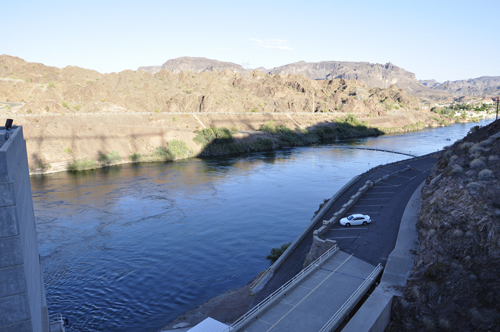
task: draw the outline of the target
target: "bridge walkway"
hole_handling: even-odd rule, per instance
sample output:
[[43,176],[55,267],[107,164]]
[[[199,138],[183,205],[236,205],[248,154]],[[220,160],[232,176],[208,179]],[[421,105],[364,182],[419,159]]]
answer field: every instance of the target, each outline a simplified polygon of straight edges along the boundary
[[292,290],[286,292],[286,296],[274,304],[257,318],[243,328],[239,328],[235,331],[260,332],[285,331],[289,332],[318,331],[326,324],[366,280],[376,267],[342,251],[338,251],[321,265],[317,270],[294,286]]

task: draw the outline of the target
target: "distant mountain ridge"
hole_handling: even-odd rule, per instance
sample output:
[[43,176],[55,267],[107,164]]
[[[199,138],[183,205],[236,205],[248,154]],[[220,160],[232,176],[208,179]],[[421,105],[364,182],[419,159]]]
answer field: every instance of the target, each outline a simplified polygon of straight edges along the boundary
[[[337,61],[307,62],[302,61],[277,67],[269,70],[262,67],[254,69],[265,73],[286,75],[291,74],[300,74],[314,80],[337,79],[356,80],[370,87],[387,87],[394,85],[416,95],[434,98],[443,96],[444,92],[430,89],[426,86],[417,81],[415,74],[405,70],[391,63],[383,64],[375,64],[367,62],[349,62]],[[168,70],[174,73],[179,73],[183,71],[197,73],[204,72],[229,70],[241,74],[251,70],[246,70],[240,65],[230,62],[223,62],[211,59],[200,57],[182,57],[169,60],[161,66],[161,70]],[[159,66],[146,66],[138,68],[154,74],[160,70]]]
[[458,95],[482,96],[487,95],[500,95],[500,76],[482,76],[482,77],[464,80],[448,81],[441,83],[434,80],[418,81],[432,89],[439,90]]
[[[375,64],[367,62],[354,62],[332,61],[310,62],[301,61],[281,66],[269,70],[262,67],[254,69],[265,73],[286,75],[291,74],[302,74],[310,79],[319,80],[339,78],[337,79],[356,80],[368,86],[375,87],[387,87],[393,84],[409,92],[421,96],[434,98],[441,97],[447,93],[476,96],[491,95],[500,95],[500,76],[484,76],[474,79],[451,81],[440,83],[435,80],[417,80],[415,74],[410,72],[391,63],[383,64]],[[147,66],[139,67],[138,70],[143,70],[154,74],[163,69],[176,73],[183,71],[196,73],[204,72],[230,70],[235,72],[242,73],[254,70],[246,70],[240,65],[230,62],[225,62],[199,57],[181,57],[166,61],[162,66]]]

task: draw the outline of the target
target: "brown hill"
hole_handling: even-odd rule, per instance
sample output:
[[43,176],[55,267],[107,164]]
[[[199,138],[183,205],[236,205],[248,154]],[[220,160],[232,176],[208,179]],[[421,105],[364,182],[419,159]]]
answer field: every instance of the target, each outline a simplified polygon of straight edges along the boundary
[[[309,63],[301,61],[294,63],[285,65],[268,70],[262,67],[255,69],[264,73],[287,75],[292,74],[299,75],[303,75],[310,79],[317,80],[328,80],[335,79],[356,80],[367,86],[385,88],[394,85],[405,90],[409,93],[428,99],[444,101],[446,98],[453,99],[447,93],[431,89],[417,81],[414,74],[392,64],[388,63],[384,65],[365,62],[354,62],[326,61]],[[229,62],[221,62],[216,60],[201,58],[182,57],[167,61],[161,68],[176,73],[183,71],[196,73],[204,72],[230,70],[241,74],[247,72],[242,66]],[[154,73],[158,72],[158,66],[152,66],[148,67],[140,67],[139,69]]]
[[70,66],[60,69],[39,64],[28,63],[21,59],[4,55],[0,59],[0,100],[19,101],[25,103],[20,112],[46,113],[51,111],[88,113],[105,111],[110,112],[130,112],[134,111],[151,112],[286,112],[312,112],[312,94],[315,94],[314,112],[332,112],[378,114],[383,114],[394,105],[403,109],[419,109],[419,101],[394,85],[387,89],[371,88],[364,86],[358,82],[339,79],[318,81],[309,79],[302,75],[291,74],[286,76],[279,74],[266,74],[256,71],[244,76],[228,70],[194,73],[182,71],[177,74],[165,69],[153,75],[143,71],[124,71],[119,73],[101,74],[95,71]]
[[165,69],[155,74],[142,71],[124,71],[119,73],[103,74],[96,71],[69,66],[61,69],[28,62],[16,57],[1,55],[0,60],[0,115],[14,118],[16,125],[23,125],[28,143],[30,166],[34,168],[88,158],[97,159],[101,154],[116,150],[126,162],[132,154],[150,154],[159,146],[173,139],[185,141],[188,147],[196,154],[201,148],[192,141],[196,130],[211,126],[233,127],[245,131],[256,130],[266,122],[271,121],[293,128],[307,129],[321,123],[334,123],[336,119],[352,113],[372,126],[383,128],[413,127],[440,123],[430,113],[421,111],[418,99],[393,85],[386,89],[367,87],[358,82],[341,79],[325,80],[312,80],[302,75],[265,74],[257,71],[243,75],[227,70],[195,73],[181,72],[177,74]]

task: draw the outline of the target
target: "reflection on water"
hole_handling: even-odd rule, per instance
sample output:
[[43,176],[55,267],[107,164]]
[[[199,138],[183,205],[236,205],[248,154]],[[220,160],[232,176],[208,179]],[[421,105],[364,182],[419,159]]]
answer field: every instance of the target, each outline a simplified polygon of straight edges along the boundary
[[[264,258],[271,248],[293,240],[304,228],[323,199],[330,197],[354,176],[376,165],[406,159],[401,155],[361,150],[340,150],[331,145],[215,158],[195,159],[163,164],[125,165],[81,173],[62,173],[31,178],[38,235],[50,312],[61,312],[70,318],[69,331],[155,331],[184,312],[227,290],[243,285],[269,265]],[[434,151],[450,143],[447,138],[454,140],[464,136],[473,123],[407,134],[361,139],[338,143],[408,151],[419,155]]]

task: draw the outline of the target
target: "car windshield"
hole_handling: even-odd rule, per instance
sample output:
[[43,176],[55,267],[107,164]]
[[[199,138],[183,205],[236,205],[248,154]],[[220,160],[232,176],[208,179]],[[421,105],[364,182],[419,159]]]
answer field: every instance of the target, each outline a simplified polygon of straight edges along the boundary
[[346,219],[351,220],[353,219],[353,218],[352,214],[351,216],[350,216]]

